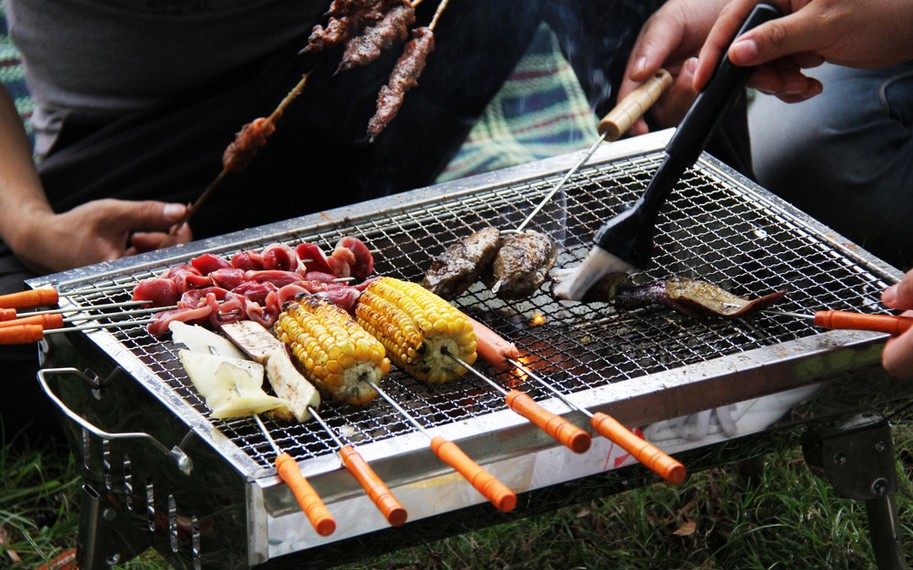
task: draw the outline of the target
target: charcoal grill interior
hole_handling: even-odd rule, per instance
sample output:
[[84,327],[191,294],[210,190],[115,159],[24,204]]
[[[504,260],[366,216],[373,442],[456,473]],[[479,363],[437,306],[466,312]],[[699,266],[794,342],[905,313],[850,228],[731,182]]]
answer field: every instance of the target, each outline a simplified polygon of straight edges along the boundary
[[[653,261],[648,270],[633,275],[636,283],[677,275],[700,278],[749,298],[785,289],[787,297],[775,308],[803,313],[829,308],[880,313],[879,293],[900,274],[777,200],[706,154],[679,182],[658,220]],[[530,299],[510,303],[496,298],[478,283],[453,303],[516,343],[530,366],[565,394],[585,394],[615,383],[639,379],[765,348],[774,348],[827,334],[853,342],[870,341],[879,335],[824,333],[807,321],[766,314],[737,319],[687,317],[662,307],[620,312],[607,303],[584,304],[554,300],[545,286]],[[507,230],[517,226],[561,177],[570,159],[536,165],[536,170],[520,169],[388,198],[336,216],[302,218],[97,267],[65,273],[31,283],[35,288],[49,281],[65,291],[84,290],[67,296],[63,303],[87,308],[85,315],[94,315],[91,306],[129,299],[132,288],[139,281],[205,252],[227,255],[277,242],[318,244],[328,251],[344,236],[358,236],[374,251],[376,273],[418,282],[433,258],[455,241],[488,224]],[[578,264],[590,249],[594,230],[640,196],[662,159],[662,137],[649,141],[650,151],[618,143],[581,169],[528,227],[550,233],[560,244],[559,268]],[[174,343],[150,336],[141,325],[85,333],[120,361],[134,360],[145,373],[141,378],[172,395],[171,406],[207,439],[215,432],[228,438],[218,446],[237,448],[242,459],[233,459],[254,476],[272,472],[275,454],[253,419],[214,420],[182,370]],[[503,396],[470,375],[443,386],[426,386],[394,368],[383,384],[386,390],[426,428],[449,426],[504,411]],[[380,398],[363,409],[331,402],[321,406],[321,415],[345,440],[361,447],[414,433],[415,428]],[[334,455],[336,444],[316,422],[286,426],[267,421],[272,438],[301,464]],[[512,372],[497,374],[483,365],[481,369],[506,385],[517,387],[541,401],[553,399],[549,392]],[[532,324],[538,314],[542,324]]]

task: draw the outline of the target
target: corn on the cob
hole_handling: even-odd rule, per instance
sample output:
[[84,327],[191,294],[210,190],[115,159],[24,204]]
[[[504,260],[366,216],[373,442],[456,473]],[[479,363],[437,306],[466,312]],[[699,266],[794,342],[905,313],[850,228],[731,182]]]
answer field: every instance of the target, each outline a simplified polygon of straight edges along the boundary
[[378,384],[383,376],[389,372],[390,360],[386,358],[384,346],[359,326],[347,312],[320,297],[307,296],[292,304],[281,314],[274,327],[277,336],[290,347],[292,353],[297,359],[303,374],[319,388],[334,399],[356,405],[364,405],[378,396],[372,385]]
[[432,383],[443,383],[465,374],[467,370],[443,352],[459,357],[469,365],[476,360],[476,340],[471,323],[462,313],[443,299],[417,284],[386,277],[382,277],[374,281],[363,291],[356,306],[356,317],[359,324],[383,343],[391,360],[417,379]]

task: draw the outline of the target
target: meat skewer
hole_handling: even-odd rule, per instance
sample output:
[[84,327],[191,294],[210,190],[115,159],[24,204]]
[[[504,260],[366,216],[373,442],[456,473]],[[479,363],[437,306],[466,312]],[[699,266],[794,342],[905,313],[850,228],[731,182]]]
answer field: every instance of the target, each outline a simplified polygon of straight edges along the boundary
[[403,103],[406,92],[418,85],[418,79],[424,69],[428,56],[434,49],[434,28],[450,0],[442,0],[428,26],[413,29],[412,38],[406,45],[402,54],[391,73],[388,84],[382,87],[378,96],[376,114],[369,120],[368,133],[369,141],[374,141],[398,113]]
[[72,313],[101,310],[115,308],[124,308],[145,305],[149,305],[152,301],[142,300],[135,301],[127,301],[88,306],[90,307],[70,307],[33,311],[19,312],[14,308],[0,308],[0,321],[10,320],[22,317],[28,317],[46,314],[62,313]]
[[348,71],[354,68],[367,65],[380,57],[383,51],[391,47],[394,43],[403,41],[409,36],[409,26],[415,23],[415,15],[413,7],[406,0],[402,4],[395,6],[385,13],[382,18],[373,25],[368,26],[361,35],[354,37],[347,42],[345,51],[336,73]]
[[430,440],[430,447],[437,457],[460,473],[471,485],[491,502],[499,511],[506,512],[513,511],[516,506],[517,499],[515,493],[481,466],[464,453],[457,444],[439,435],[433,436],[410,414],[403,408],[388,394],[378,386],[374,386],[377,393],[405,418],[420,432]]
[[666,70],[661,70],[622,100],[599,123],[600,136],[516,229],[499,231],[491,227],[478,231],[447,249],[442,255],[435,259],[425,277],[424,285],[448,300],[455,298],[467,290],[478,277],[486,278],[486,284],[500,297],[509,300],[528,297],[544,283],[557,258],[557,244],[548,236],[539,232],[524,229],[564,185],[595,152],[603,142],[616,140],[657,101],[666,88],[673,82],[671,76]]
[[249,123],[245,124],[225,150],[223,154],[223,167],[214,179],[204,191],[186,210],[184,216],[173,225],[167,238],[160,244],[159,249],[176,244],[175,237],[179,229],[184,225],[189,222],[194,213],[204,204],[227,176],[243,171],[249,164],[258,150],[265,145],[268,137],[275,131],[276,123],[282,115],[287,107],[301,92],[307,84],[308,74],[304,74],[299,81],[289,92],[268,117],[255,119]]
[[279,477],[288,485],[302,510],[314,528],[320,536],[328,536],[334,532],[336,527],[335,520],[320,497],[302,474],[298,465],[288,453],[281,450],[258,415],[254,413],[253,417],[276,454],[275,463]]

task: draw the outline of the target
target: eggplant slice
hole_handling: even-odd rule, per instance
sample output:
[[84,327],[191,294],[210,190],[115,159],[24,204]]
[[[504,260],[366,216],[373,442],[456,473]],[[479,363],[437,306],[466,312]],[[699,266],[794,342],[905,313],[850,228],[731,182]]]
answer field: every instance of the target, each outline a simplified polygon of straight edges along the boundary
[[785,297],[786,291],[779,291],[751,300],[735,295],[719,287],[702,280],[683,277],[672,277],[635,287],[619,287],[614,300],[616,309],[623,310],[636,309],[658,304],[665,305],[679,312],[689,316],[711,315],[726,318],[736,318],[746,316],[768,307]]

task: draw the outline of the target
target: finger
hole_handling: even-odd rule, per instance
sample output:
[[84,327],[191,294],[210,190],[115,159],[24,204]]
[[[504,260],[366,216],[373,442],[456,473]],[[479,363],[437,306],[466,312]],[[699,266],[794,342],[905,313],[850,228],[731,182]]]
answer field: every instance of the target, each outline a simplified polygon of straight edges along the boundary
[[666,128],[678,125],[692,105],[697,95],[693,88],[693,74],[697,64],[697,58],[691,58],[684,63],[673,85],[654,107],[651,113],[659,126]]
[[882,295],[882,302],[888,307],[901,310],[913,309],[913,271],[909,271],[899,283],[887,288]]
[[913,378],[913,328],[906,333],[888,340],[883,351],[882,362],[884,369],[892,376],[903,379]]
[[118,214],[117,222],[121,227],[130,230],[153,231],[161,231],[166,230],[181,219],[185,214],[187,206],[183,204],[154,201],[136,201],[134,202],[122,202],[122,212]]
[[733,0],[720,13],[700,51],[698,64],[694,74],[693,89],[700,92],[706,85],[715,71],[735,35],[750,12],[754,7],[756,2],[752,0]]
[[791,14],[763,24],[747,32],[733,42],[728,51],[729,58],[737,66],[755,66],[787,56],[803,52],[810,52],[819,47],[817,27],[821,24],[810,15],[812,11],[800,10]]
[[181,243],[186,243],[192,241],[192,233],[188,224],[182,224],[181,228],[177,230],[174,234],[162,232],[137,232],[132,235],[130,242],[131,248],[138,252],[152,251]]

